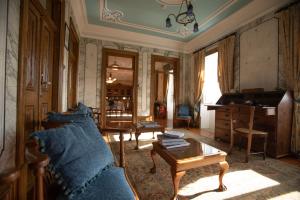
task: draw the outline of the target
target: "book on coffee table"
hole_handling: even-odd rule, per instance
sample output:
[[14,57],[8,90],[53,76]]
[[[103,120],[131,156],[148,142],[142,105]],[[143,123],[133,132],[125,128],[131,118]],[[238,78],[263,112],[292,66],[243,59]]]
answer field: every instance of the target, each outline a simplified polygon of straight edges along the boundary
[[185,141],[184,143],[169,145],[163,145],[166,149],[170,149],[174,148],[185,147],[190,145],[191,144]]
[[186,140],[182,138],[178,138],[170,137],[166,134],[162,134],[164,135],[159,135],[158,138],[159,143],[165,148],[168,149],[176,148],[181,147],[189,146],[189,144]]
[[173,138],[183,138],[184,137],[184,133],[179,131],[168,131],[164,133],[164,137],[165,136]]

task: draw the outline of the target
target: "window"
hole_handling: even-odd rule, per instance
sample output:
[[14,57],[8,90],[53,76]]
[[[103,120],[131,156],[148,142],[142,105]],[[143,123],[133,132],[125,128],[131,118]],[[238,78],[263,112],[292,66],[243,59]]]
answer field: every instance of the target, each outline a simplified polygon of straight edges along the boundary
[[209,55],[205,57],[205,73],[204,77],[203,96],[202,102],[205,104],[215,104],[218,99],[220,98],[221,94],[220,88],[219,86],[217,73],[218,63],[218,52],[216,52],[214,53]]
[[215,120],[215,112],[213,111],[207,111],[207,107],[204,105],[211,104],[215,104],[220,97],[221,93],[218,81],[218,52],[217,52],[210,54],[205,57],[205,69],[204,80],[204,84],[202,92],[201,113],[201,128],[210,131],[214,132]]

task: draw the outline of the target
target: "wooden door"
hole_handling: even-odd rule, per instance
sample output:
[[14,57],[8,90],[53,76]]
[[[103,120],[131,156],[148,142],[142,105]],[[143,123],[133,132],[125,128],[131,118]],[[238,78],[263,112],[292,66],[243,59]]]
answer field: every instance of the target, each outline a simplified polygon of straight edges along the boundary
[[38,113],[39,107],[38,103],[39,85],[39,51],[39,47],[40,45],[38,39],[40,36],[40,26],[41,22],[40,17],[40,13],[31,2],[29,6],[28,21],[27,44],[27,48],[26,63],[24,69],[24,105],[24,123],[25,140],[28,138],[29,134],[38,129]]
[[41,40],[40,45],[41,43],[40,52],[40,66],[39,81],[40,79],[39,86],[39,130],[41,127],[41,121],[45,119],[47,116],[47,112],[51,111],[52,101],[52,83],[53,55],[54,33],[53,29],[49,24],[46,19],[42,19],[41,28],[41,37],[40,35]]

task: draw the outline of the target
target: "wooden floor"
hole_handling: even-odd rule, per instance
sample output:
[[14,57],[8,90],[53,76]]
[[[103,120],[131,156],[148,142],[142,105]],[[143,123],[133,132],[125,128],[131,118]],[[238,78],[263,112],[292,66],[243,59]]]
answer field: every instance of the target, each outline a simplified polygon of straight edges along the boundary
[[[214,138],[214,133],[198,129],[199,128],[191,128],[190,131],[195,134],[211,138]],[[291,156],[288,156],[284,157],[279,159],[279,160],[296,166],[300,167],[300,159],[297,159]]]
[[[191,128],[188,130],[195,134],[214,139],[214,134],[213,132],[205,131],[207,130],[202,130],[198,128]],[[294,165],[300,167],[300,159],[297,159],[291,156],[287,156],[287,157],[280,158],[281,161]],[[160,124],[165,126],[166,128],[167,126],[167,120],[163,119],[156,119],[155,121],[159,122]],[[115,123],[119,121],[113,121],[113,123],[111,122],[110,126],[114,126]]]

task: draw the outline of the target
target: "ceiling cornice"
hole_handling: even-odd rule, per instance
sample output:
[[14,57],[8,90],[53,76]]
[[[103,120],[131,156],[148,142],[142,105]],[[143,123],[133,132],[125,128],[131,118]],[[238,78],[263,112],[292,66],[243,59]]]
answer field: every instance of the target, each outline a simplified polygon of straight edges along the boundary
[[179,41],[167,39],[165,38],[139,33],[122,30],[108,27],[101,26],[97,25],[85,24],[82,31],[81,32],[81,36],[86,37],[97,39],[105,40],[115,42],[125,43],[135,45],[141,46],[166,50],[170,51],[183,52],[183,49],[184,43]]
[[124,30],[96,25],[92,25],[88,23],[84,0],[72,0],[71,6],[76,15],[74,16],[79,28],[80,36],[109,41],[118,42],[147,47],[186,53],[191,53],[200,48],[208,45],[214,41],[227,35],[237,30],[244,25],[264,15],[282,7],[293,1],[294,0],[274,0],[270,1],[254,0],[242,8],[220,22],[195,38],[188,42],[182,42],[174,40],[146,34],[133,32]]

